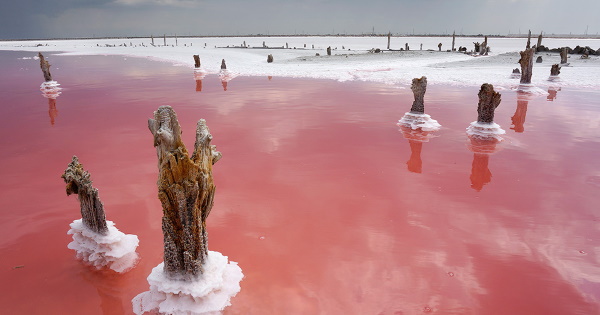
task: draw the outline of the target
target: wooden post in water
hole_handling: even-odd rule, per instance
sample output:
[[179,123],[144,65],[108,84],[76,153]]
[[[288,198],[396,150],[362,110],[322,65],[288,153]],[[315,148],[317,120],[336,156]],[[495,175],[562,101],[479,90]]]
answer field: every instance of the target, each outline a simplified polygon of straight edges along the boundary
[[271,54],[270,53],[267,57],[267,61],[268,63],[272,63],[273,61],[273,55]]
[[526,49],[529,49],[530,48],[531,40],[531,30],[529,30],[528,35],[527,43],[526,45]]
[[560,63],[563,64],[567,63],[568,53],[568,49],[567,47],[563,47],[560,53],[561,61]]
[[224,59],[222,59],[221,68],[221,70],[223,70],[227,69],[226,64]]
[[221,153],[217,151],[215,146],[210,144],[212,137],[204,119],[198,121],[196,129],[196,140],[191,158],[181,138],[181,129],[175,111],[169,106],[161,106],[154,113],[154,119],[149,119],[148,126],[154,138],[154,145],[157,151],[159,174],[158,183],[158,196],[161,202],[163,210],[162,226],[164,239],[164,272],[170,279],[191,281],[204,273],[204,266],[208,253],[208,240],[206,228],[206,220],[213,206],[215,189],[212,173],[213,166],[221,157]]
[[331,54],[331,48],[329,45],[326,51],[328,56],[332,55]]
[[44,57],[41,53],[38,53],[38,56],[40,60],[40,66],[43,73],[44,78],[46,82],[52,81],[52,76],[50,72],[50,65],[47,60],[46,61]]
[[71,161],[61,178],[63,178],[66,184],[66,191],[67,195],[76,194],[78,195],[83,224],[88,228],[94,232],[101,235],[107,235],[108,232],[103,205],[99,198],[97,189],[92,186],[92,181],[88,172],[84,170],[82,164],[80,164],[77,157],[73,156]]
[[166,34],[165,33],[163,38],[164,40],[164,46],[166,46]]
[[195,64],[195,67],[196,69],[201,67],[201,64],[199,55],[193,55],[194,60]]
[[452,42],[452,44],[451,51],[455,51],[455,31],[453,31]]
[[387,38],[387,49],[390,50],[391,36],[391,32],[389,32]]
[[533,64],[533,56],[536,48],[529,48],[520,52],[521,57],[519,63],[521,66],[521,76],[520,83],[525,84],[530,84],[531,80]]
[[501,93],[495,92],[492,84],[484,83],[481,88],[478,94],[479,99],[478,108],[478,116],[477,121],[480,123],[492,123],[494,119],[495,110],[499,105],[501,101]]
[[426,91],[427,83],[427,79],[424,75],[420,78],[413,78],[412,82],[411,89],[414,95],[414,101],[411,108],[410,112],[413,113],[424,114],[424,96]]
[[540,48],[542,44],[542,33],[544,32],[541,32],[538,38],[536,47],[536,51],[540,51]]
[[151,36],[151,43],[153,47],[154,45],[154,39],[152,34]]
[[438,46],[439,51],[441,51],[442,45],[442,43],[439,43]]
[[550,75],[553,76],[558,76],[560,73],[561,66],[558,64],[553,64],[551,68],[551,72]]

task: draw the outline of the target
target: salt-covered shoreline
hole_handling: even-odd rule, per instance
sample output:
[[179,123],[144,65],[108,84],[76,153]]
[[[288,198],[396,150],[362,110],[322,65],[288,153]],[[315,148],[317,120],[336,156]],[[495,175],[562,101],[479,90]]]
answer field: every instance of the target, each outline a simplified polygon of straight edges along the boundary
[[[484,83],[491,83],[499,90],[516,89],[519,81],[511,77],[512,69],[518,68],[519,50],[524,50],[526,39],[519,38],[489,38],[491,53],[487,56],[472,56],[456,52],[447,52],[451,47],[451,37],[393,37],[390,49],[398,50],[408,43],[411,51],[386,51],[387,37],[246,37],[178,38],[176,47],[174,38],[166,38],[167,46],[163,46],[165,39],[157,37],[153,39],[156,46],[151,46],[151,38],[121,39],[15,41],[0,42],[0,50],[24,51],[23,58],[31,57],[28,52],[60,52],[59,55],[122,55],[170,62],[178,66],[193,67],[192,55],[199,53],[203,69],[208,74],[219,74],[222,58],[227,61],[228,69],[232,76],[271,76],[328,79],[343,81],[353,80],[401,85],[408,85],[413,77],[428,76],[431,85],[444,84],[462,86],[478,86]],[[562,70],[560,84],[565,87],[600,88],[600,56],[592,56],[588,59],[581,59],[579,55],[569,55],[569,65]],[[549,79],[551,64],[561,63],[559,53],[541,52],[536,56],[542,56],[544,62],[534,64],[532,85],[545,88],[553,84]],[[543,45],[552,48],[567,46],[589,46],[594,49],[600,48],[600,39],[563,39],[549,38],[543,40]],[[472,51],[473,42],[482,42],[483,38],[457,37],[455,47],[463,46]],[[268,54],[274,55],[274,62],[268,64],[266,60]],[[373,48],[383,49],[382,53],[368,53]],[[327,57],[325,49],[332,46],[332,55]],[[269,47],[278,49],[262,49],[263,41]],[[443,44],[441,53],[437,48],[438,42]],[[245,42],[248,48],[233,48],[242,46]],[[419,50],[421,43],[424,50]]]

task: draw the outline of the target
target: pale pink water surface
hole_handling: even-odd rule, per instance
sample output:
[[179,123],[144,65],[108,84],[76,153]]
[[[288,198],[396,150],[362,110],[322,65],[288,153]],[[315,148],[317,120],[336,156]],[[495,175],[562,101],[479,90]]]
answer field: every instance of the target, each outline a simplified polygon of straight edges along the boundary
[[[425,99],[426,111],[444,127],[430,136],[403,131],[395,124],[413,103],[410,87],[354,82],[238,77],[227,83],[227,92],[216,74],[196,83],[192,69],[158,62],[114,56],[49,56],[55,78],[64,89],[55,102],[42,97],[38,87],[43,79],[37,60],[18,58],[34,56],[24,52],[0,52],[2,119],[0,126],[0,309],[2,314],[131,314],[131,298],[148,289],[147,276],[162,260],[161,206],[157,198],[157,159],[147,120],[160,105],[169,104],[177,111],[188,149],[193,145],[196,120],[204,117],[224,158],[215,165],[216,201],[208,221],[211,250],[219,251],[240,265],[246,277],[227,314],[598,314],[600,289],[600,100],[599,92],[553,88],[548,96],[527,97],[505,89],[494,120],[507,132],[502,142],[490,148],[469,141],[464,130],[476,117],[478,88],[439,86],[432,77]],[[61,175],[74,154],[78,156],[98,188],[108,217],[122,232],[139,235],[141,262],[131,271],[123,275],[85,267],[67,247],[69,223],[81,217],[75,196],[67,197]]]

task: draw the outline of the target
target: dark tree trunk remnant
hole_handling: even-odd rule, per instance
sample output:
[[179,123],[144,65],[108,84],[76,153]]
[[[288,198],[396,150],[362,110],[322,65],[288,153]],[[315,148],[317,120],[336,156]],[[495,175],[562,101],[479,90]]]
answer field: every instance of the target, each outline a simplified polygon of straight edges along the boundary
[[438,46],[439,51],[441,51],[442,45],[442,43],[439,43]]
[[515,74],[520,74],[520,70],[518,68],[514,68],[516,69],[513,69],[512,73]]
[[151,36],[151,43],[153,47],[154,45],[154,39],[152,34]]
[[474,51],[475,53],[479,53],[480,51],[480,45],[482,45],[478,42],[473,42],[474,46]]
[[328,56],[332,55],[331,54],[331,47],[329,46],[326,51]]
[[531,83],[532,70],[533,66],[533,57],[535,50],[535,48],[530,48],[520,52],[521,58],[520,57],[519,63],[521,66],[521,74],[522,72],[520,83],[524,84],[528,84]]
[[92,186],[92,181],[88,172],[84,170],[82,164],[80,164],[77,157],[74,155],[71,162],[68,166],[61,178],[63,178],[66,184],[66,195],[77,194],[80,202],[80,206],[83,224],[88,228],[98,234],[102,235],[106,235],[108,232],[103,205],[99,198],[97,189]]
[[206,228],[206,220],[213,206],[215,189],[212,174],[213,165],[222,157],[215,146],[210,144],[212,137],[204,119],[200,119],[197,124],[194,152],[190,158],[187,150],[181,138],[181,130],[175,111],[169,106],[161,106],[154,114],[154,119],[149,119],[148,126],[154,137],[154,145],[157,151],[159,172],[158,185],[158,195],[163,208],[162,226],[164,238],[164,271],[166,275],[175,280],[191,280],[196,278],[204,272],[203,268],[208,252],[208,240]]
[[538,56],[536,59],[536,63],[542,63],[543,61],[543,60],[542,56]]
[[44,78],[46,82],[52,81],[52,76],[50,72],[50,65],[47,60],[45,60],[44,56],[40,53],[38,53],[38,56],[40,60],[40,66],[43,73]]
[[414,101],[411,108],[411,113],[415,113],[422,114],[424,113],[424,96],[426,91],[427,83],[427,79],[424,75],[420,78],[413,78],[411,88],[413,92],[414,96]]
[[531,30],[529,30],[528,35],[527,43],[526,45],[526,49],[527,49],[531,48]]
[[199,55],[193,55],[194,60],[195,64],[195,68],[200,68],[201,66],[200,59]]
[[552,64],[551,71],[551,76],[558,76],[560,74],[560,70],[561,68],[559,64],[554,64],[553,66]]
[[224,59],[222,59],[221,68],[221,70],[223,70],[227,69],[226,64]]
[[410,49],[408,43],[405,43],[405,50],[408,51]]
[[453,31],[452,41],[452,45],[451,50],[454,51],[455,51],[455,31]]
[[387,49],[390,50],[391,36],[391,32],[389,32],[387,38]]
[[493,123],[495,110],[499,105],[501,101],[501,94],[494,91],[493,85],[484,82],[478,94],[479,99],[478,108],[478,117],[477,121],[480,123]]
[[561,64],[563,64],[567,63],[568,52],[568,48],[567,47],[563,47],[560,53],[561,60]]
[[536,51],[540,51],[542,40],[542,36],[543,38],[542,33],[544,32],[541,32],[538,38],[536,47]]
[[487,37],[486,35],[482,44],[481,44],[479,49],[480,55],[487,55]]
[[267,57],[267,61],[268,63],[272,63],[273,61],[273,55],[271,54],[270,53]]
[[164,46],[166,46],[166,34],[165,33],[163,38],[164,40]]

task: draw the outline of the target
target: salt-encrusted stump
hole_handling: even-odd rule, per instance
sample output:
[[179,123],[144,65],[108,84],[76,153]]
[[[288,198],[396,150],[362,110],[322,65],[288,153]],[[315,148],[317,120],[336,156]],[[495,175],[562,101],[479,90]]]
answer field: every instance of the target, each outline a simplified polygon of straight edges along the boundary
[[535,50],[535,48],[529,48],[525,50],[520,52],[520,54],[521,58],[520,58],[519,62],[521,66],[521,78],[520,83],[525,84],[530,84],[531,82],[532,71],[533,65],[533,57]]
[[480,45],[482,45],[478,42],[473,42],[474,46],[474,51],[475,53],[479,53],[480,51]]
[[98,196],[98,190],[92,186],[90,175],[79,162],[77,157],[73,156],[72,160],[62,176],[66,184],[66,195],[77,194],[80,204],[82,219],[76,220],[70,224],[71,228],[66,234],[73,234],[73,242],[68,244],[68,248],[75,250],[78,258],[97,268],[108,267],[113,270],[121,273],[129,270],[134,267],[138,259],[138,255],[135,251],[139,243],[136,235],[127,235],[119,231],[111,221],[106,221],[103,205]]
[[442,45],[442,43],[439,43],[438,46],[438,50],[441,51]]
[[541,32],[538,38],[536,47],[536,51],[540,51],[542,44],[542,42],[543,32]]
[[493,121],[496,107],[497,108],[501,101],[501,94],[494,91],[493,85],[484,82],[478,94],[479,100],[477,112],[478,112],[478,116],[477,121],[471,123],[467,129],[467,133],[470,137],[483,138],[494,138],[498,140],[502,139],[499,135],[506,132],[497,124]]
[[274,61],[273,59],[273,55],[271,54],[270,53],[267,57],[267,61],[268,63],[272,63]]
[[46,82],[52,81],[52,76],[50,70],[50,65],[47,60],[45,60],[44,56],[40,53],[38,53],[38,56],[40,60],[40,66],[43,73],[44,78]]
[[566,64],[567,62],[568,53],[568,49],[567,47],[563,47],[560,53],[561,61],[560,63],[562,64]]
[[221,70],[223,70],[227,69],[227,67],[224,59],[222,59],[221,68]]
[[555,64],[553,65],[552,65],[550,73],[551,76],[558,76],[560,74],[560,70],[561,68],[559,64]]
[[326,50],[328,56],[332,55],[331,54],[331,48],[329,45]]
[[542,56],[538,56],[536,59],[536,63],[542,63],[543,61],[543,60]]
[[485,36],[484,41],[480,46],[479,50],[480,55],[487,55],[488,53],[488,48],[487,46],[488,42],[488,38],[489,37]]
[[410,112],[407,113],[399,120],[398,125],[411,128],[412,130],[420,129],[424,131],[437,131],[441,126],[436,120],[432,119],[430,115],[424,113],[424,96],[426,91],[427,79],[424,75],[422,78],[413,78],[411,88],[414,95],[414,100]]
[[531,48],[531,30],[529,30],[528,33],[528,37],[527,41],[526,48],[527,49]]
[[213,206],[215,187],[212,175],[212,167],[222,156],[211,143],[212,137],[204,119],[198,120],[194,148],[191,158],[181,138],[181,129],[174,111],[170,106],[161,106],[154,114],[154,119],[149,119],[148,124],[153,136],[158,158],[159,175],[158,184],[159,196],[163,209],[162,225],[164,240],[164,262],[155,267],[149,277],[150,291],[139,294],[132,301],[134,313],[139,314],[150,311],[156,311],[166,314],[201,314],[211,312],[218,312],[230,304],[229,299],[240,291],[239,283],[244,276],[236,262],[228,262],[227,257],[212,251],[208,251],[208,239],[206,229],[206,220]]
[[453,31],[452,39],[452,43],[451,50],[454,51],[455,51],[455,31]]
[[201,67],[200,59],[199,55],[193,55],[194,60],[195,64],[195,66],[194,66],[196,69]]
[[520,74],[520,70],[518,68],[514,68],[516,69],[513,69],[512,73],[515,74]]

